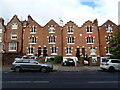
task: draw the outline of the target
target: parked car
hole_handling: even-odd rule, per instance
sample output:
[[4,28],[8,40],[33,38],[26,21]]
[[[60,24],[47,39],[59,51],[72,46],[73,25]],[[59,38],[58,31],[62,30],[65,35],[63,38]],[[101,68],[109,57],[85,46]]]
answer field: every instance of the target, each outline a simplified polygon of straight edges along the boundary
[[11,69],[17,72],[19,72],[23,70],[40,70],[42,72],[52,71],[53,69],[53,65],[52,64],[40,63],[38,61],[31,59],[32,60],[28,59],[30,60],[26,59],[21,59],[23,60],[18,60],[13,62],[12,65]]
[[75,63],[73,59],[71,58],[66,58],[66,59],[62,64],[62,66],[75,66]]
[[111,71],[120,70],[120,59],[106,59],[102,60],[102,61],[100,65],[100,67],[104,72],[106,70]]
[[22,59],[22,56],[18,56],[20,57],[16,57],[15,60],[19,60]]

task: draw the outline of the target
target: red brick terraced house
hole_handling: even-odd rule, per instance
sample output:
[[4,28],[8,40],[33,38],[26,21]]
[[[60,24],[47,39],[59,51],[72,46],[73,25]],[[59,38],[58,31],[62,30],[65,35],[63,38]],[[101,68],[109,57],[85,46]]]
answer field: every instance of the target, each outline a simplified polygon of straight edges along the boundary
[[[80,57],[107,57],[111,55],[110,51],[109,50],[109,44],[108,39],[113,37],[113,34],[118,27],[116,24],[109,20],[104,23],[103,25],[99,26],[98,27],[98,22],[96,18],[93,22],[88,20],[80,27],[73,22],[71,21],[67,22],[64,26],[62,26],[58,24],[52,19],[44,26],[39,25],[29,14],[28,16],[28,20],[22,21],[19,20],[17,16],[18,15],[14,15],[12,19],[9,21],[5,27],[5,36],[4,40],[5,44],[5,48],[4,48],[6,53],[20,53],[20,52],[24,55],[33,56],[35,55],[41,57],[52,57],[56,56],[71,57],[75,57],[73,58]],[[4,26],[4,23],[1,24]],[[0,22],[2,21],[1,19]],[[1,27],[0,29],[1,31]]]
[[100,46],[100,56],[105,57],[109,57],[111,54],[109,48],[109,39],[113,37],[114,37],[114,32],[117,30],[118,26],[116,24],[109,20],[107,20],[103,25],[99,27],[99,32]]

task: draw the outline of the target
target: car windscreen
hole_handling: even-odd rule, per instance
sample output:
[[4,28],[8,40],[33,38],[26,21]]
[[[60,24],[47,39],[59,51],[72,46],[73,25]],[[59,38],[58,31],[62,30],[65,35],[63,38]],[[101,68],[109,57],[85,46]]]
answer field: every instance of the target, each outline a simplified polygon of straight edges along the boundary
[[103,57],[102,62],[108,62],[109,60],[105,58],[104,59]]

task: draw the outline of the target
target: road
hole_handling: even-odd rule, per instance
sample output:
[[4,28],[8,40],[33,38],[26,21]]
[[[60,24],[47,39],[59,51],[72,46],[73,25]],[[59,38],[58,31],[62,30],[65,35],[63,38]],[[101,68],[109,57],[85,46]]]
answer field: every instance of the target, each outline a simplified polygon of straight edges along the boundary
[[60,71],[62,72],[55,71],[46,73],[38,72],[34,72],[30,71],[17,73],[16,72],[8,71],[3,71],[2,78],[3,79],[2,82],[3,88],[119,88],[120,86],[120,72],[114,72],[114,73],[98,71],[97,70],[95,71]]

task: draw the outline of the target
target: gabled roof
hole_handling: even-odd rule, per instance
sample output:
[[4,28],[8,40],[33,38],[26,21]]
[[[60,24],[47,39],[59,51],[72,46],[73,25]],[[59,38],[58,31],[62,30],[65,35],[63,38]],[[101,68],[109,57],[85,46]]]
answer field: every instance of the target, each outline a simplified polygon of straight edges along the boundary
[[103,26],[107,23],[111,23],[117,26],[117,25],[110,20],[107,20],[104,24],[100,25]]
[[18,19],[17,15],[14,15],[12,19],[7,23],[8,26],[11,21],[12,23],[12,20],[17,19],[20,24],[22,24],[20,20]]
[[92,21],[89,20],[84,23],[83,24],[81,27],[83,27],[86,23],[90,22],[89,23],[93,24]]
[[39,25],[41,28],[41,25],[36,22],[29,14],[28,17],[28,22],[27,20],[28,25],[34,22],[35,23]]
[[72,23],[76,26],[78,27],[78,25],[72,21],[71,20],[67,22],[64,26],[65,26],[70,23]]
[[43,27],[47,26],[49,23],[58,24],[56,25],[61,26],[52,19]]

